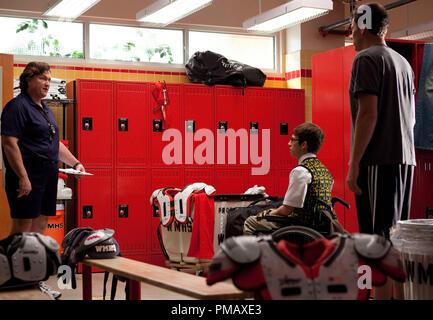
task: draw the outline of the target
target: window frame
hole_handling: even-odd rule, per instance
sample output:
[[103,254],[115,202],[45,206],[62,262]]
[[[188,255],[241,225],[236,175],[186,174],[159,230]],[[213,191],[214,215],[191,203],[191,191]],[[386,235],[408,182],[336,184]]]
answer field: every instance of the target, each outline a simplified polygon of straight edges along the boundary
[[[39,60],[54,64],[59,63],[67,65],[82,65],[91,64],[103,67],[111,66],[144,67],[150,70],[166,71],[170,71],[182,69],[183,70],[189,58],[189,31],[230,34],[249,36],[269,36],[274,38],[274,58],[275,64],[274,69],[261,69],[263,72],[271,74],[280,74],[284,72],[282,69],[283,54],[281,42],[284,37],[280,32],[269,34],[265,34],[258,32],[252,32],[246,31],[240,28],[218,27],[210,27],[206,26],[192,27],[188,25],[174,24],[168,28],[148,27],[134,21],[119,21],[107,18],[82,18],[73,20],[74,22],[83,24],[83,48],[84,58],[79,58],[69,57],[71,58],[60,57],[29,55],[22,55],[14,54],[14,58],[19,62],[33,60],[37,57]],[[89,34],[90,24],[101,24],[117,26],[136,27],[140,28],[166,30],[179,30],[183,31],[183,46],[184,60],[183,64],[168,63],[120,61],[99,59],[89,59],[90,55]],[[39,16],[10,14],[2,13],[1,17],[28,19],[34,19],[50,21],[59,21],[49,17],[43,19]]]

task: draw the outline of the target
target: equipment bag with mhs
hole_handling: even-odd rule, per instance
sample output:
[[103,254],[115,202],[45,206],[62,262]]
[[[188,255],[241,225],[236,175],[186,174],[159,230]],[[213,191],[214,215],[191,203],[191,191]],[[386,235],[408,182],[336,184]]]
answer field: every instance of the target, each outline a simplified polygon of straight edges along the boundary
[[191,82],[209,85],[221,84],[246,87],[249,86],[255,86],[262,87],[264,84],[267,76],[259,69],[227,58],[211,51],[199,52],[200,51],[194,53],[185,66],[186,73]]

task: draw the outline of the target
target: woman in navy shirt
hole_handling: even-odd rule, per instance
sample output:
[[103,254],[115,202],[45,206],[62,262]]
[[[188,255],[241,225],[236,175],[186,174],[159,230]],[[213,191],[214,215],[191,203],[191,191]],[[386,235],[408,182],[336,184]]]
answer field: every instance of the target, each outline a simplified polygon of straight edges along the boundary
[[83,166],[59,140],[59,133],[53,112],[42,100],[48,93],[51,78],[49,65],[43,62],[29,62],[20,77],[20,85],[21,93],[10,101],[4,108],[1,118],[1,126],[2,144],[6,170],[5,180],[6,184],[6,191],[12,219],[12,229],[11,234],[22,232],[35,232],[44,233],[48,220],[48,216],[55,216],[56,212],[57,183],[58,179],[58,160],[80,171],[85,171]]

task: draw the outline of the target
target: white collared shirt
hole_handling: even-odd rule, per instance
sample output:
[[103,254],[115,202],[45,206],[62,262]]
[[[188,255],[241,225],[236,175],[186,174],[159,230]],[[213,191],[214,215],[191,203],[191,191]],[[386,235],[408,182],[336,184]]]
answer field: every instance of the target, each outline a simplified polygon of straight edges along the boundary
[[[310,172],[306,168],[301,166],[296,166],[291,172],[289,178],[289,185],[284,198],[283,204],[286,205],[297,208],[301,208],[304,206],[304,202],[308,187],[308,186],[312,181],[312,176]],[[298,165],[302,163],[306,158],[316,157],[316,154],[312,153],[307,153],[299,158]]]

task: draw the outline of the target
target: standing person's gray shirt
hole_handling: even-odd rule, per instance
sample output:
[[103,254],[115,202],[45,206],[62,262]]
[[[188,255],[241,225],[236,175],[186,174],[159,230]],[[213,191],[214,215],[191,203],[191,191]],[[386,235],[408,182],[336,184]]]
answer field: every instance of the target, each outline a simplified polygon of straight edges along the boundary
[[414,72],[406,59],[391,48],[381,45],[375,45],[358,53],[353,63],[349,92],[350,97],[352,120],[352,144],[353,146],[354,128],[358,111],[358,95],[364,93],[378,95],[378,114],[377,125],[369,144],[363,156],[360,165],[407,164],[416,166],[414,145],[415,103]]

